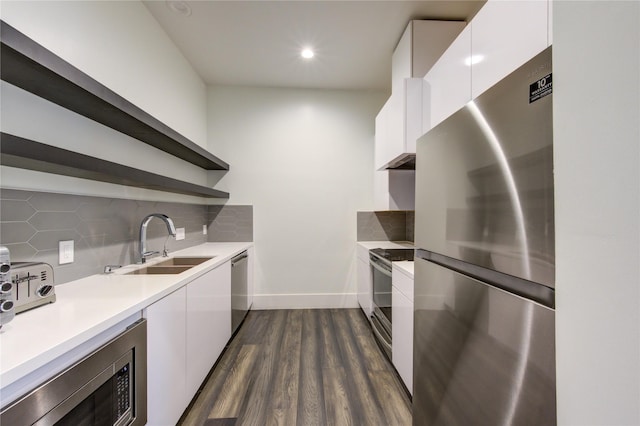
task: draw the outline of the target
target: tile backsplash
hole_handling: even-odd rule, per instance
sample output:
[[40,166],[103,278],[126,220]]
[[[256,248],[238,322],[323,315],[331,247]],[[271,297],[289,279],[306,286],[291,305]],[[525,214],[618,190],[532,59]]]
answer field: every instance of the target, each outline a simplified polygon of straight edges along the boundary
[[[197,245],[209,241],[252,241],[253,230],[252,219],[252,206],[215,206],[96,197],[5,189],[0,189],[0,244],[9,247],[12,262],[21,261],[39,261],[49,263],[54,269],[55,283],[59,284],[102,272],[106,264],[131,264],[139,260],[138,245],[140,223],[145,216],[151,213],[163,213],[170,217],[177,228],[185,228],[185,239],[178,241],[168,236],[165,224],[155,218],[149,223],[147,237],[147,249],[162,251],[164,244],[170,252]],[[58,265],[58,241],[74,240],[75,258],[72,264]],[[204,224],[208,229],[207,235],[202,234]]]
[[238,241],[242,242],[253,241],[253,207],[249,205],[238,205],[232,206],[210,205],[207,212],[209,241],[226,242],[233,242]]
[[414,211],[373,211],[369,212],[357,212],[357,241],[414,241],[414,223],[415,215]]

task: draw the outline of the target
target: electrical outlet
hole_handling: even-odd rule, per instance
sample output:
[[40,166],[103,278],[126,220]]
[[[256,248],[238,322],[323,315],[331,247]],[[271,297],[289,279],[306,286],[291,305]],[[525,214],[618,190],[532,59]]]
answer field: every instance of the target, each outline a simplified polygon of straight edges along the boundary
[[74,240],[69,240],[65,241],[59,241],[59,264],[68,264],[74,262]]
[[176,235],[175,239],[178,240],[184,240],[185,238],[185,228],[177,228],[176,231]]
[[202,231],[203,235],[207,235],[207,226],[205,225],[202,226]]

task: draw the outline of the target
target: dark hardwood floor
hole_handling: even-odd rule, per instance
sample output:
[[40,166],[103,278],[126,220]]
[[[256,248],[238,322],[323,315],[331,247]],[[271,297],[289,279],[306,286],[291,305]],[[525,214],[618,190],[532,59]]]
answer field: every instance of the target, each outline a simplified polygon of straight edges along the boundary
[[184,426],[271,425],[372,425],[389,425],[398,426],[411,425],[411,403],[397,373],[378,348],[364,316],[359,309],[332,309],[328,310],[285,310],[251,311],[208,379],[189,411],[183,417],[180,424]]

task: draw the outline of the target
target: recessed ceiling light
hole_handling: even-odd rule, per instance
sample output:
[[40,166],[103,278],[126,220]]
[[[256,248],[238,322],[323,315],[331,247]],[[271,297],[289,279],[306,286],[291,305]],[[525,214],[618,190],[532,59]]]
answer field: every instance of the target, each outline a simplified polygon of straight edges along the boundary
[[304,48],[301,52],[301,56],[306,59],[310,59],[314,57],[314,53],[312,49],[308,48]]
[[164,2],[170,10],[176,13],[180,14],[184,16],[190,16],[192,12],[191,8],[186,2],[179,0],[172,0]]

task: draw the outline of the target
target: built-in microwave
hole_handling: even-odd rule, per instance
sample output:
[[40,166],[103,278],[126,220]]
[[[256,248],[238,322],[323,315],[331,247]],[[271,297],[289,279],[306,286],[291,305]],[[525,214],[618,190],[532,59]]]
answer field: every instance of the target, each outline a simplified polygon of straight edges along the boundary
[[143,426],[147,423],[146,360],[146,320],[141,319],[115,338],[89,355],[29,393],[10,404],[0,412],[0,425],[50,425],[135,426]]

